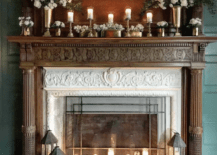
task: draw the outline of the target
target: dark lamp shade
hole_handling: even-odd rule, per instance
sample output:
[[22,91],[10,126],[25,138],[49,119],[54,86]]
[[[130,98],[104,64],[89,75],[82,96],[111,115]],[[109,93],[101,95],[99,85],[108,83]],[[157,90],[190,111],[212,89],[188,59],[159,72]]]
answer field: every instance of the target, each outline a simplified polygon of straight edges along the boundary
[[168,145],[173,147],[176,148],[185,148],[186,146],[185,142],[183,141],[179,133],[175,133],[175,134],[168,143]]
[[60,146],[56,146],[52,152],[51,151],[50,155],[65,155],[65,153],[58,147]]
[[47,132],[41,141],[42,144],[53,144],[58,142],[57,138],[55,137],[51,131],[52,130],[48,130]]

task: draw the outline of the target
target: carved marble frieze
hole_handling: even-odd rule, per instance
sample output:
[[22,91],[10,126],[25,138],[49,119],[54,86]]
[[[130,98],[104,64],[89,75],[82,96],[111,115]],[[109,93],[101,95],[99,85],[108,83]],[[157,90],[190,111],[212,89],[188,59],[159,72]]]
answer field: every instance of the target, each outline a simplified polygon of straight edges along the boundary
[[108,88],[112,87],[119,88],[161,88],[181,88],[181,69],[156,69],[134,68],[75,68],[65,69],[67,68],[59,69],[45,68],[44,83],[44,87],[47,88],[100,88],[98,87]]
[[192,61],[192,47],[35,47],[33,48],[34,52],[34,57],[35,61],[52,61],[57,62],[61,61],[78,62],[134,62],[178,62],[182,61],[184,62],[188,62]]

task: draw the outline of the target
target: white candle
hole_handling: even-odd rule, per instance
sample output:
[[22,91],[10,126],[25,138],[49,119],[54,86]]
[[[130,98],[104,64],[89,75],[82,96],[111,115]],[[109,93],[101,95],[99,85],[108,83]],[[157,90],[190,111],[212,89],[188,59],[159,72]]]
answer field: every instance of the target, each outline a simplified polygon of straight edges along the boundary
[[88,19],[93,19],[93,10],[94,9],[90,8],[88,10]]
[[125,14],[126,12],[126,18],[130,20],[131,18],[131,9],[126,9]]
[[114,155],[114,149],[109,149],[108,151],[108,155]]
[[147,12],[147,23],[152,23],[152,20],[153,14],[149,12],[148,14]]
[[68,12],[68,22],[73,22],[74,12]]
[[114,15],[112,14],[108,14],[108,21],[109,23],[113,23]]
[[143,149],[142,155],[148,155],[149,153],[148,154],[148,149]]

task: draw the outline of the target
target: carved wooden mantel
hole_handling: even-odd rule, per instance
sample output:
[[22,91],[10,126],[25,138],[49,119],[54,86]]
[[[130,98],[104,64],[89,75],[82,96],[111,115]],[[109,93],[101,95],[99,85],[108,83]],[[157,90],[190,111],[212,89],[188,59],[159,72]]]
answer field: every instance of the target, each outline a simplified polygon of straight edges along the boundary
[[[33,37],[28,37],[12,36],[8,38],[9,42],[20,43],[20,66],[23,70],[23,81],[24,85],[23,90],[23,109],[24,114],[23,119],[23,136],[24,134],[23,149],[24,155],[39,155],[41,151],[41,146],[40,141],[43,136],[42,110],[42,67],[183,67],[182,92],[183,103],[182,116],[182,137],[187,144],[186,154],[191,155],[202,155],[202,134],[203,130],[202,123],[202,71],[205,67],[205,49],[208,44],[217,40],[217,37],[187,37],[145,38],[55,38]],[[187,68],[191,71],[189,73]]]

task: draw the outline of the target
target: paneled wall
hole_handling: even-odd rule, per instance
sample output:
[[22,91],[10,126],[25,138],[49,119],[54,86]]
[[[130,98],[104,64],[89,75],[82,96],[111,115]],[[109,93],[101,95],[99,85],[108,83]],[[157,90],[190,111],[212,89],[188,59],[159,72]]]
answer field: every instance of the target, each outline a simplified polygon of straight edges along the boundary
[[19,47],[15,44],[11,44],[7,41],[6,36],[11,35],[19,35],[20,31],[18,24],[18,18],[21,14],[21,0],[0,0],[0,59],[0,118],[0,155],[21,155],[22,147],[22,135],[21,131],[22,119],[22,73],[19,67]]
[[[205,58],[207,62],[206,64],[206,68],[203,73],[203,126],[204,130],[203,139],[203,155],[215,155],[217,151],[217,99],[217,43],[215,43],[209,45],[206,50],[206,56]],[[207,36],[217,36],[217,15],[213,16],[211,16],[207,10],[204,10],[204,31]]]

